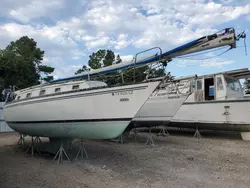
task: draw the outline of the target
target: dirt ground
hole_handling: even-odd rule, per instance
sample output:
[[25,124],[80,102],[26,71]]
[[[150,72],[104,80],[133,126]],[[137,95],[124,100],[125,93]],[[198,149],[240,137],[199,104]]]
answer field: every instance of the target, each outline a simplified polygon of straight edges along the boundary
[[65,160],[62,164],[52,163],[53,156],[46,154],[32,156],[16,145],[18,138],[18,134],[0,134],[0,188],[88,188],[109,188],[113,187],[118,188],[166,188],[170,187],[183,188],[211,187],[240,188],[249,187],[250,183],[250,142],[240,140],[239,135],[220,135],[208,133],[203,133],[203,138],[199,140],[193,138],[191,133],[183,133],[171,132],[171,135],[167,137],[160,137],[154,136],[156,145],[152,146],[145,145],[147,133],[140,133],[137,141],[131,140],[123,144],[107,141],[85,141],[84,144],[89,156],[89,160],[73,160],[77,152],[78,141],[76,140],[73,145],[73,149],[69,154],[70,158],[73,159],[71,163]]

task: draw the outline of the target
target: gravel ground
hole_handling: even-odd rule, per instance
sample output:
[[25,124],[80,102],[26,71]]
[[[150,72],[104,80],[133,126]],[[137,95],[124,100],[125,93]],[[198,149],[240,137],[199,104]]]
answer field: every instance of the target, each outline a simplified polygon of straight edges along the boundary
[[[250,183],[250,142],[240,140],[238,136],[229,136],[204,133],[201,140],[192,138],[190,133],[181,134],[174,132],[169,137],[154,137],[156,146],[149,146],[145,145],[146,138],[147,133],[140,133],[139,140],[135,141],[131,140],[123,144],[107,141],[85,141],[84,144],[89,156],[89,160],[73,160],[71,163],[64,160],[63,164],[57,164],[52,162],[53,156],[44,153],[40,156],[36,155],[33,157],[28,154],[25,154],[25,150],[16,145],[18,138],[18,134],[0,134],[0,188],[70,188],[108,188],[112,187],[119,188],[144,188],[148,187],[159,188],[173,187],[180,188],[193,188],[200,187],[204,188],[209,187],[214,188],[218,187],[233,188],[238,188],[249,187]],[[78,151],[74,148],[69,154],[72,160]],[[73,144],[74,147],[78,146],[79,141],[77,139]]]

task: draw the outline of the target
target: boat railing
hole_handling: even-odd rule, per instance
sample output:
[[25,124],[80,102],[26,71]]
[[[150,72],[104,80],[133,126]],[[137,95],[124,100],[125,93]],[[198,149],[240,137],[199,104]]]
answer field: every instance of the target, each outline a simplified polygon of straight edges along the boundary
[[[159,59],[158,59],[160,62],[162,54],[162,49],[159,47],[152,47],[154,48],[149,48],[149,49],[139,52],[135,55],[134,68],[134,75],[133,79],[135,83],[136,74],[136,70],[135,72],[137,60],[139,55],[140,55],[147,52],[158,49],[160,51],[155,54],[156,55],[150,56],[145,58],[144,61],[153,57],[157,57],[158,55]],[[152,63],[149,70],[149,73],[152,68]]]

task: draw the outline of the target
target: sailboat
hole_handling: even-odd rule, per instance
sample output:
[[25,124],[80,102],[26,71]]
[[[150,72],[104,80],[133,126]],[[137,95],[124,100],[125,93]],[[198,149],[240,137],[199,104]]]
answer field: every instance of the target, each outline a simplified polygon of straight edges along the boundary
[[126,128],[134,116],[158,85],[160,81],[113,87],[108,87],[105,83],[97,81],[90,81],[82,80],[80,81],[73,81],[64,83],[54,84],[40,85],[28,88],[15,92],[15,100],[9,103],[4,106],[4,117],[9,126],[14,130],[23,134],[34,136],[62,138],[76,138],[99,139],[110,139],[119,136]]
[[147,80],[143,83],[123,84],[111,87],[103,82],[91,80],[91,77],[96,75],[133,67],[150,64],[163,60],[169,61],[174,57],[219,47],[226,46],[232,48],[236,48],[236,41],[239,37],[235,37],[235,30],[231,27],[211,35],[205,36],[169,51],[163,53],[159,47],[159,53],[149,57],[143,58],[137,58],[138,53],[133,61],[125,62],[95,70],[88,71],[76,76],[69,77],[56,80],[20,90],[14,92],[13,98],[4,105],[4,116],[6,121],[11,128],[19,133],[34,136],[40,136],[52,138],[76,138],[99,139],[110,139],[115,138],[121,134],[128,126],[132,120],[150,96],[160,84],[163,80]]

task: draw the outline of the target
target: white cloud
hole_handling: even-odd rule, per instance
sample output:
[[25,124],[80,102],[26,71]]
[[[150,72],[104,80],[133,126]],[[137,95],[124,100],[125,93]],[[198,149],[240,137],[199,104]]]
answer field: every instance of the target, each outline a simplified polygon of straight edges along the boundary
[[115,47],[113,47],[117,50],[125,48],[130,44],[132,44],[130,43],[134,40],[130,40],[129,41],[128,36],[127,34],[122,34],[124,33],[120,34],[119,35],[117,39],[117,40],[114,41]]
[[59,9],[63,7],[63,1],[57,0],[46,0],[42,1],[36,0],[34,1],[32,1],[16,9],[12,9],[9,11],[9,15],[17,20],[21,21],[22,22],[28,22],[33,19],[36,18],[38,18],[52,12],[56,9]]
[[176,66],[181,68],[190,67],[195,67],[212,68],[221,68],[225,66],[225,65],[229,65],[234,63],[235,62],[231,60],[227,60],[219,58],[212,58],[214,59],[209,59],[197,61],[187,60],[177,60],[175,64],[176,64]]
[[49,62],[49,58],[45,57],[43,59],[43,63],[45,63],[45,64]]
[[55,70],[53,74],[54,75],[54,79],[58,79],[67,77],[74,76],[74,73],[83,66],[79,65],[63,65],[62,67],[62,65],[56,69]]
[[72,59],[76,60],[81,58],[82,57],[86,56],[86,53],[85,52],[78,49],[74,49],[76,50],[72,50],[71,55],[72,53]]
[[[213,33],[221,29],[221,24],[227,23],[235,20],[242,16],[243,19],[250,17],[250,4],[249,0],[238,1],[234,0],[206,1],[208,0],[170,0],[166,1],[158,0],[142,0],[138,2],[131,0],[124,1],[120,0],[95,0],[91,1],[81,0],[75,0],[74,2],[63,0],[46,0],[42,1],[34,0],[10,0],[1,2],[0,11],[0,17],[11,19],[11,22],[0,23],[0,48],[5,47],[11,40],[15,40],[24,35],[34,38],[38,42],[38,46],[45,50],[46,56],[45,62],[52,62],[61,69],[60,65],[53,62],[53,58],[62,58],[61,63],[65,61],[65,56],[68,59],[78,60],[83,58],[90,53],[100,48],[108,48],[117,50],[122,51],[131,47],[143,49],[149,48],[155,46],[160,46],[164,50],[168,50],[176,46],[205,35]],[[207,67],[215,66],[210,60],[200,66]],[[222,61],[216,61],[217,65],[223,65]],[[68,73],[56,73],[61,76]],[[125,62],[127,55],[122,58]],[[75,68],[68,68],[72,70]]]
[[108,38],[110,37],[104,36],[106,37],[101,37],[97,39],[89,41],[90,42],[86,42],[87,47],[91,49],[91,48],[95,48],[104,46],[108,44],[110,39]]
[[132,55],[122,55],[119,57],[123,60],[121,61],[132,61],[132,60],[134,56]]
[[71,54],[69,53],[73,50],[78,48],[75,42],[72,38],[68,37],[67,36],[67,31],[61,30],[62,29],[56,27],[40,26],[23,25],[15,23],[8,23],[6,24],[0,25],[0,37],[3,38],[3,43],[1,39],[1,42],[0,47],[4,47],[12,40],[16,40],[21,37],[25,35],[26,35],[33,38],[38,42],[38,46],[46,50],[46,52],[52,55],[53,53],[58,55],[59,54]]
[[200,67],[213,68],[221,68],[225,66],[225,65],[229,65],[234,63],[235,62],[228,60],[215,59],[211,60],[206,60],[200,63]]
[[[59,21],[53,26],[46,26],[40,31],[50,39],[58,40],[63,44],[66,40],[75,43],[83,43],[90,49],[106,46],[121,50],[131,45],[138,48],[145,48],[153,46],[169,46],[169,48],[210,33],[216,31],[215,26],[236,19],[242,15],[246,15],[250,13],[250,4],[235,6],[230,6],[228,2],[216,3],[212,1],[206,2],[203,0],[193,1],[195,0],[171,0],[166,2],[158,0],[143,0],[140,4],[136,4],[132,1],[114,1],[110,0],[104,1],[97,0],[84,5],[88,10],[63,21]],[[14,9],[18,14],[17,19],[27,18],[26,21],[34,19],[45,14],[45,10],[51,12],[50,8],[57,7],[54,9],[63,9],[65,3],[64,0],[52,0],[51,4],[45,1],[41,4],[41,11],[30,15],[30,9],[41,1],[34,1],[27,5]]]
[[53,73],[54,79],[64,78],[66,77],[73,76],[76,71],[82,67],[82,65],[76,64],[68,64],[67,61],[66,63],[62,57],[56,57],[46,56],[43,61],[46,65],[56,67],[56,68]]

